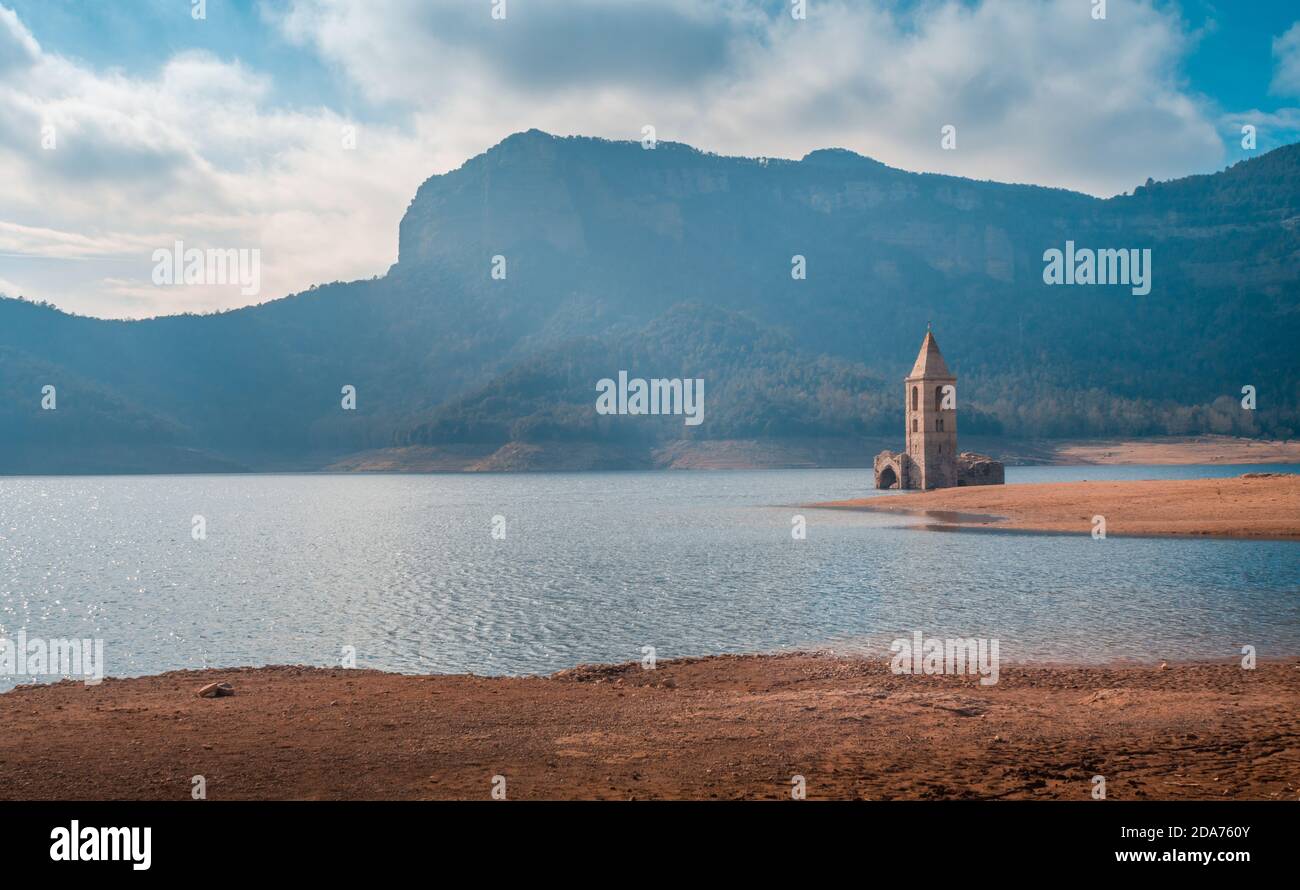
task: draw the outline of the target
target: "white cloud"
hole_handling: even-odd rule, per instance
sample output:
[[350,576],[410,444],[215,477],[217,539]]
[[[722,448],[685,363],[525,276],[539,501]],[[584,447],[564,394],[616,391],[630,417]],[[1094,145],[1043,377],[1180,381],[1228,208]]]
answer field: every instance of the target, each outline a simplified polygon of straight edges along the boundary
[[[437,162],[444,168],[511,132],[534,126],[555,133],[637,139],[642,124],[655,123],[659,136],[726,153],[796,157],[828,145],[849,148],[898,166],[1067,187],[1111,195],[1152,177],[1164,178],[1214,167],[1224,155],[1212,112],[1184,94],[1175,72],[1191,38],[1175,14],[1147,3],[1113,4],[1107,21],[1092,21],[1089,6],[1072,0],[926,3],[907,15],[884,3],[810,2],[808,20],[794,21],[783,4],[730,3],[706,4],[666,3],[666,22],[653,35],[637,38],[647,3],[640,0],[584,0],[570,4],[512,4],[506,21],[491,21],[489,8],[450,0],[295,0],[280,24],[291,38],[310,43],[374,100],[404,103],[449,130]],[[950,123],[958,127],[958,150],[940,149],[939,128]],[[536,73],[531,77],[517,60],[527,52]],[[610,64],[610,55],[627,54],[627,64]],[[691,77],[673,76],[674,66],[691,71]]]
[[[902,13],[894,4],[812,0],[807,21],[791,20],[787,4],[744,0],[570,0],[564,3],[509,2],[506,21],[491,20],[491,4],[448,0],[291,0],[267,21],[334,67],[368,107],[396,123],[361,127],[355,152],[340,147],[345,116],[329,108],[275,108],[270,75],[205,52],[181,51],[150,78],[97,70],[44,49],[13,13],[0,5],[0,178],[5,184],[0,251],[81,260],[57,280],[41,280],[46,267],[0,268],[76,311],[110,315],[210,309],[247,303],[235,287],[185,291],[149,287],[150,251],[179,237],[194,247],[261,247],[264,300],[321,282],[380,274],[396,259],[397,225],[417,185],[430,174],[450,170],[512,133],[534,127],[554,133],[637,139],[648,122],[660,136],[721,153],[797,157],[820,147],[845,147],[901,167],[1115,194],[1153,176],[1159,179],[1216,168],[1224,158],[1217,113],[1185,94],[1176,72],[1191,39],[1174,11],[1146,2],[1111,4],[1107,21],[1094,22],[1078,0],[989,0],[976,4],[934,0]],[[940,150],[940,127],[958,126],[958,150]],[[53,125],[58,149],[41,150],[41,126]]]
[[[341,132],[348,120],[328,108],[288,111],[266,107],[267,77],[200,51],[174,55],[152,79],[133,79],[116,72],[99,72],[42,49],[14,14],[0,6],[0,56],[11,60],[0,89],[0,178],[4,183],[4,208],[0,217],[0,275],[18,275],[32,288],[69,310],[102,315],[146,315],[229,307],[251,302],[236,287],[154,288],[150,282],[153,250],[180,239],[195,247],[260,248],[262,257],[262,292],[255,302],[284,295],[323,281],[358,278],[382,272],[396,257],[397,223],[415,188],[430,173],[422,146],[428,139],[416,129],[359,126],[355,150],[344,150]],[[30,257],[79,262],[42,283],[48,263],[35,268]],[[45,126],[53,127],[54,150],[41,148]]]
[[40,227],[25,226],[0,220],[0,252],[9,252],[34,257],[73,259],[122,255],[152,248],[160,243],[159,236],[136,236],[108,233],[90,236],[76,232],[70,232]]
[[1274,94],[1290,96],[1300,96],[1300,21],[1296,21],[1283,35],[1273,38],[1272,51],[1276,66],[1270,89]]
[[1300,108],[1281,108],[1274,111],[1255,109],[1223,114],[1219,121],[1220,131],[1228,143],[1235,149],[1243,137],[1242,126],[1248,124],[1256,128],[1257,148],[1248,152],[1242,152],[1243,156],[1267,151],[1277,146],[1294,142],[1300,134]]
[[0,7],[0,72],[32,64],[40,55],[40,46],[29,31],[23,26],[14,12],[4,7]]

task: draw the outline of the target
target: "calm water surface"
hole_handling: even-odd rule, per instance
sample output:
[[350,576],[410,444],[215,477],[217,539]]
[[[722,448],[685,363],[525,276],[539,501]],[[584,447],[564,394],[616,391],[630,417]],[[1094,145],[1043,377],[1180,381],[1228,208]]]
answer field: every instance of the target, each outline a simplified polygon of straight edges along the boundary
[[[636,660],[648,644],[662,657],[809,647],[886,652],[889,640],[921,629],[926,635],[997,637],[1005,661],[1226,658],[1253,644],[1261,656],[1300,655],[1300,543],[1258,541],[1092,538],[1087,536],[921,531],[905,519],[844,511],[798,509],[793,505],[874,494],[865,470],[385,476],[0,477],[0,637],[104,638],[108,675],[129,676],[180,668],[288,663],[338,664],[344,646],[355,646],[358,666],[410,672],[536,673],[581,663]],[[1008,482],[1114,478],[1184,478],[1284,467],[1181,467],[1009,468]],[[807,516],[807,540],[791,540],[791,516]],[[206,517],[207,540],[190,537],[195,513]],[[491,536],[494,515],[505,516],[505,539]]]

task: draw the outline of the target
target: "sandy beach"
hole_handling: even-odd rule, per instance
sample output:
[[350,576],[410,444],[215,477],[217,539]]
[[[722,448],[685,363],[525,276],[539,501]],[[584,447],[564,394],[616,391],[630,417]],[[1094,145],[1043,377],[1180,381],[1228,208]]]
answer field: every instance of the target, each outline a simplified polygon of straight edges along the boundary
[[1008,529],[1092,534],[1095,516],[1104,516],[1107,536],[1197,536],[1288,539],[1300,538],[1300,474],[1247,474],[1241,477],[1208,479],[1139,481],[1095,481],[950,488],[926,492],[896,492],[889,495],[815,504],[810,506],[912,515],[929,519],[934,526]]
[[1283,441],[1214,435],[1192,437],[1153,437],[1144,439],[1067,442],[1055,446],[1051,463],[1059,465],[1148,465],[1300,463],[1300,440]]
[[[808,798],[924,799],[973,798],[1089,799],[1094,775],[1106,776],[1108,799],[1296,799],[1300,790],[1300,663],[1262,663],[1253,671],[1233,663],[1095,667],[1003,666],[998,684],[983,687],[975,677],[894,675],[885,660],[800,654],[663,661],[651,672],[636,664],[576,668],[544,679],[398,675],[370,671],[292,667],[178,672],[143,678],[20,688],[0,698],[0,799],[190,799],[193,776],[205,777],[208,799],[489,799],[493,775],[504,775],[509,799],[599,798],[788,799],[794,775],[804,775]],[[232,684],[232,697],[198,698],[195,691],[216,680]]]

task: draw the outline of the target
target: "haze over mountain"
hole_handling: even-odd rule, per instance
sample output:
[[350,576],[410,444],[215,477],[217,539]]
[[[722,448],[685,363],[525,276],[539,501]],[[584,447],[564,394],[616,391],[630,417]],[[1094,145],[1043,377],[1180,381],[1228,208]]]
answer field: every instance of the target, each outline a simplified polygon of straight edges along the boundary
[[[399,260],[382,279],[326,284],[281,300],[216,315],[114,321],[72,316],[51,307],[7,298],[0,305],[0,472],[312,468],[359,450],[411,444],[495,448],[521,442],[616,443],[642,448],[674,439],[897,436],[901,443],[901,380],[930,321],[959,382],[962,433],[1062,437],[1217,432],[1289,436],[1300,427],[1300,299],[1300,145],[1286,146],[1218,173],[1158,183],[1106,200],[1055,189],[905,172],[840,149],[816,151],[799,161],[721,157],[669,142],[656,147],[528,131],[421,185],[399,228]],[[633,375],[705,379],[705,423],[689,428],[678,418],[600,417],[594,412],[595,381],[625,369]],[[1142,297],[1126,286],[1047,286],[1042,253],[1069,240],[1084,248],[1151,248],[1152,288]],[[41,386],[57,386],[58,409],[41,411]],[[340,388],[357,386],[357,411],[342,411]],[[1258,411],[1241,409],[1241,389],[1257,388]],[[791,257],[806,257],[807,280],[791,278]],[[506,279],[490,277],[496,255],[506,257]]]

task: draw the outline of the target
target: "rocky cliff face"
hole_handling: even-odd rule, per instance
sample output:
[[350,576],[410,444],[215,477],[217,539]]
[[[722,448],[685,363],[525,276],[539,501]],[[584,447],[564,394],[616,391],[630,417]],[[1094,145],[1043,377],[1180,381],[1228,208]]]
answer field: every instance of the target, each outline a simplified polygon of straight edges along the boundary
[[[591,421],[591,380],[618,371],[708,377],[709,419],[695,434],[710,439],[889,436],[898,432],[897,380],[906,372],[918,332],[933,320],[962,378],[964,431],[985,435],[1079,436],[1270,432],[1284,437],[1300,429],[1300,362],[1293,344],[1300,338],[1300,146],[1288,146],[1220,173],[1155,184],[1107,201],[1059,190],[911,173],[833,148],[793,160],[720,157],[679,144],[638,145],[528,131],[421,185],[400,225],[400,261],[379,280],[332,284],[236,313],[124,323],[71,317],[44,306],[0,300],[0,465],[37,473],[61,449],[115,445],[192,452],[250,467],[318,465],[343,453],[398,444],[424,446],[638,440],[642,451],[682,432]],[[1121,287],[1049,287],[1043,283],[1043,252],[1070,240],[1088,247],[1151,248],[1154,287],[1142,298]],[[76,389],[75,437],[29,410],[33,368]],[[1259,411],[1240,411],[1238,394],[1246,383],[1260,388]],[[339,411],[339,386],[358,387],[358,411]],[[494,256],[505,259],[505,280],[490,277]],[[806,278],[791,277],[795,256],[804,258]]]
[[[510,274],[496,294],[557,310],[582,294],[586,305],[616,306],[621,318],[644,320],[684,299],[743,309],[782,326],[792,325],[792,310],[811,315],[811,324],[792,326],[808,331],[825,320],[829,306],[906,299],[961,278],[964,291],[986,283],[1036,282],[1041,269],[1041,245],[1069,237],[1102,202],[1064,191],[907,173],[840,149],[813,152],[800,161],[721,157],[669,142],[647,151],[638,144],[554,136],[532,130],[512,137],[452,172],[424,182],[401,224],[398,272],[406,275],[453,274],[487,291],[490,258],[505,256]],[[793,254],[807,257],[809,286],[794,288],[789,273]],[[860,347],[826,324],[818,338],[852,351]],[[858,336],[868,332],[859,312],[844,319]]]

